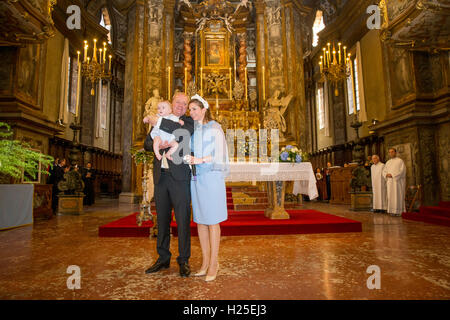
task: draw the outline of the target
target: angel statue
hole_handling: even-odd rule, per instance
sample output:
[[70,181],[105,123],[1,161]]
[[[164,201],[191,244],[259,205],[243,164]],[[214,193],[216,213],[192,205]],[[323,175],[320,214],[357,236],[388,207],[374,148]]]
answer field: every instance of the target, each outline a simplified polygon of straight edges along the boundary
[[293,97],[293,94],[290,94],[283,98],[279,98],[281,93],[279,90],[275,90],[273,96],[266,101],[265,109],[265,116],[264,118],[265,128],[272,129],[280,129],[280,139],[283,138],[284,134],[287,131],[286,122],[284,115]]

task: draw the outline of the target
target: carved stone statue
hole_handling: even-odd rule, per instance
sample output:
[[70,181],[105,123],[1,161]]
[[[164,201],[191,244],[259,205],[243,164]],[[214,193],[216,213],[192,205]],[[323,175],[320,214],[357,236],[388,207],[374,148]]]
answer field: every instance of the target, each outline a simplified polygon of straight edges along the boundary
[[[143,118],[151,114],[157,114],[157,106],[159,102],[163,101],[163,100],[160,96],[159,91],[160,90],[155,88],[153,91],[153,96],[147,100],[147,101],[145,104],[145,108]],[[151,127],[149,124],[148,132],[150,132]]]
[[287,129],[286,125],[286,121],[284,115],[294,95],[290,94],[283,98],[280,98],[281,91],[276,90],[272,96],[266,102],[265,109],[266,107],[264,118],[264,127],[268,129],[279,129],[280,133],[280,139],[281,141]]

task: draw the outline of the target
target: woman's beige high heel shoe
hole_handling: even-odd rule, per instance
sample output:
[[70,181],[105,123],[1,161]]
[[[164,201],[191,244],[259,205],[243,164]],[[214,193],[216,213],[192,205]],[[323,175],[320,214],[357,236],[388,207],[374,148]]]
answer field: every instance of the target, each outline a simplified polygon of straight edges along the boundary
[[193,275],[196,276],[198,277],[201,276],[205,276],[207,273],[207,269],[209,268],[204,269],[206,270],[201,270]]
[[216,274],[213,276],[206,276],[205,281],[207,282],[214,281],[216,278],[219,268],[219,263],[217,263],[217,265]]

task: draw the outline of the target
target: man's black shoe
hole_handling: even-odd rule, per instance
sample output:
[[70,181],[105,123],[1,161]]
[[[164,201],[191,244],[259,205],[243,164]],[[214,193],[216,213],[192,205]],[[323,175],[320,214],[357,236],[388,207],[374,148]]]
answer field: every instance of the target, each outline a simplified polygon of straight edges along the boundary
[[190,267],[188,263],[183,263],[179,265],[180,267],[180,276],[183,277],[187,277],[189,276],[191,272]]
[[158,260],[157,259],[156,263],[146,270],[145,273],[153,273],[157,272],[162,269],[166,269],[169,268],[170,262],[164,263],[163,263]]

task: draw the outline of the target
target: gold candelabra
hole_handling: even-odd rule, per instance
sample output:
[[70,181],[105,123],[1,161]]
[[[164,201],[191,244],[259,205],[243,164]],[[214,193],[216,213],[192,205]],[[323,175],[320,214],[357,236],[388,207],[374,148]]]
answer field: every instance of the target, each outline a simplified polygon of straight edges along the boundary
[[322,77],[322,81],[325,81],[325,79],[334,84],[335,88],[335,95],[338,96],[339,95],[338,84],[341,81],[346,80],[350,73],[350,53],[347,57],[347,47],[343,46],[339,41],[338,45],[338,49],[337,51],[334,42],[331,48],[331,43],[327,43],[327,47],[322,48],[323,54],[320,58],[319,66]]
[[111,79],[111,63],[112,55],[108,55],[109,60],[109,64],[107,69],[106,54],[107,51],[106,42],[103,42],[103,48],[97,49],[97,39],[93,39],[93,47],[92,54],[93,55],[89,56],[89,47],[87,39],[84,42],[84,59],[82,64],[81,71],[82,75],[90,80],[92,84],[91,95],[95,95],[95,89],[94,89],[96,82],[102,79]]

